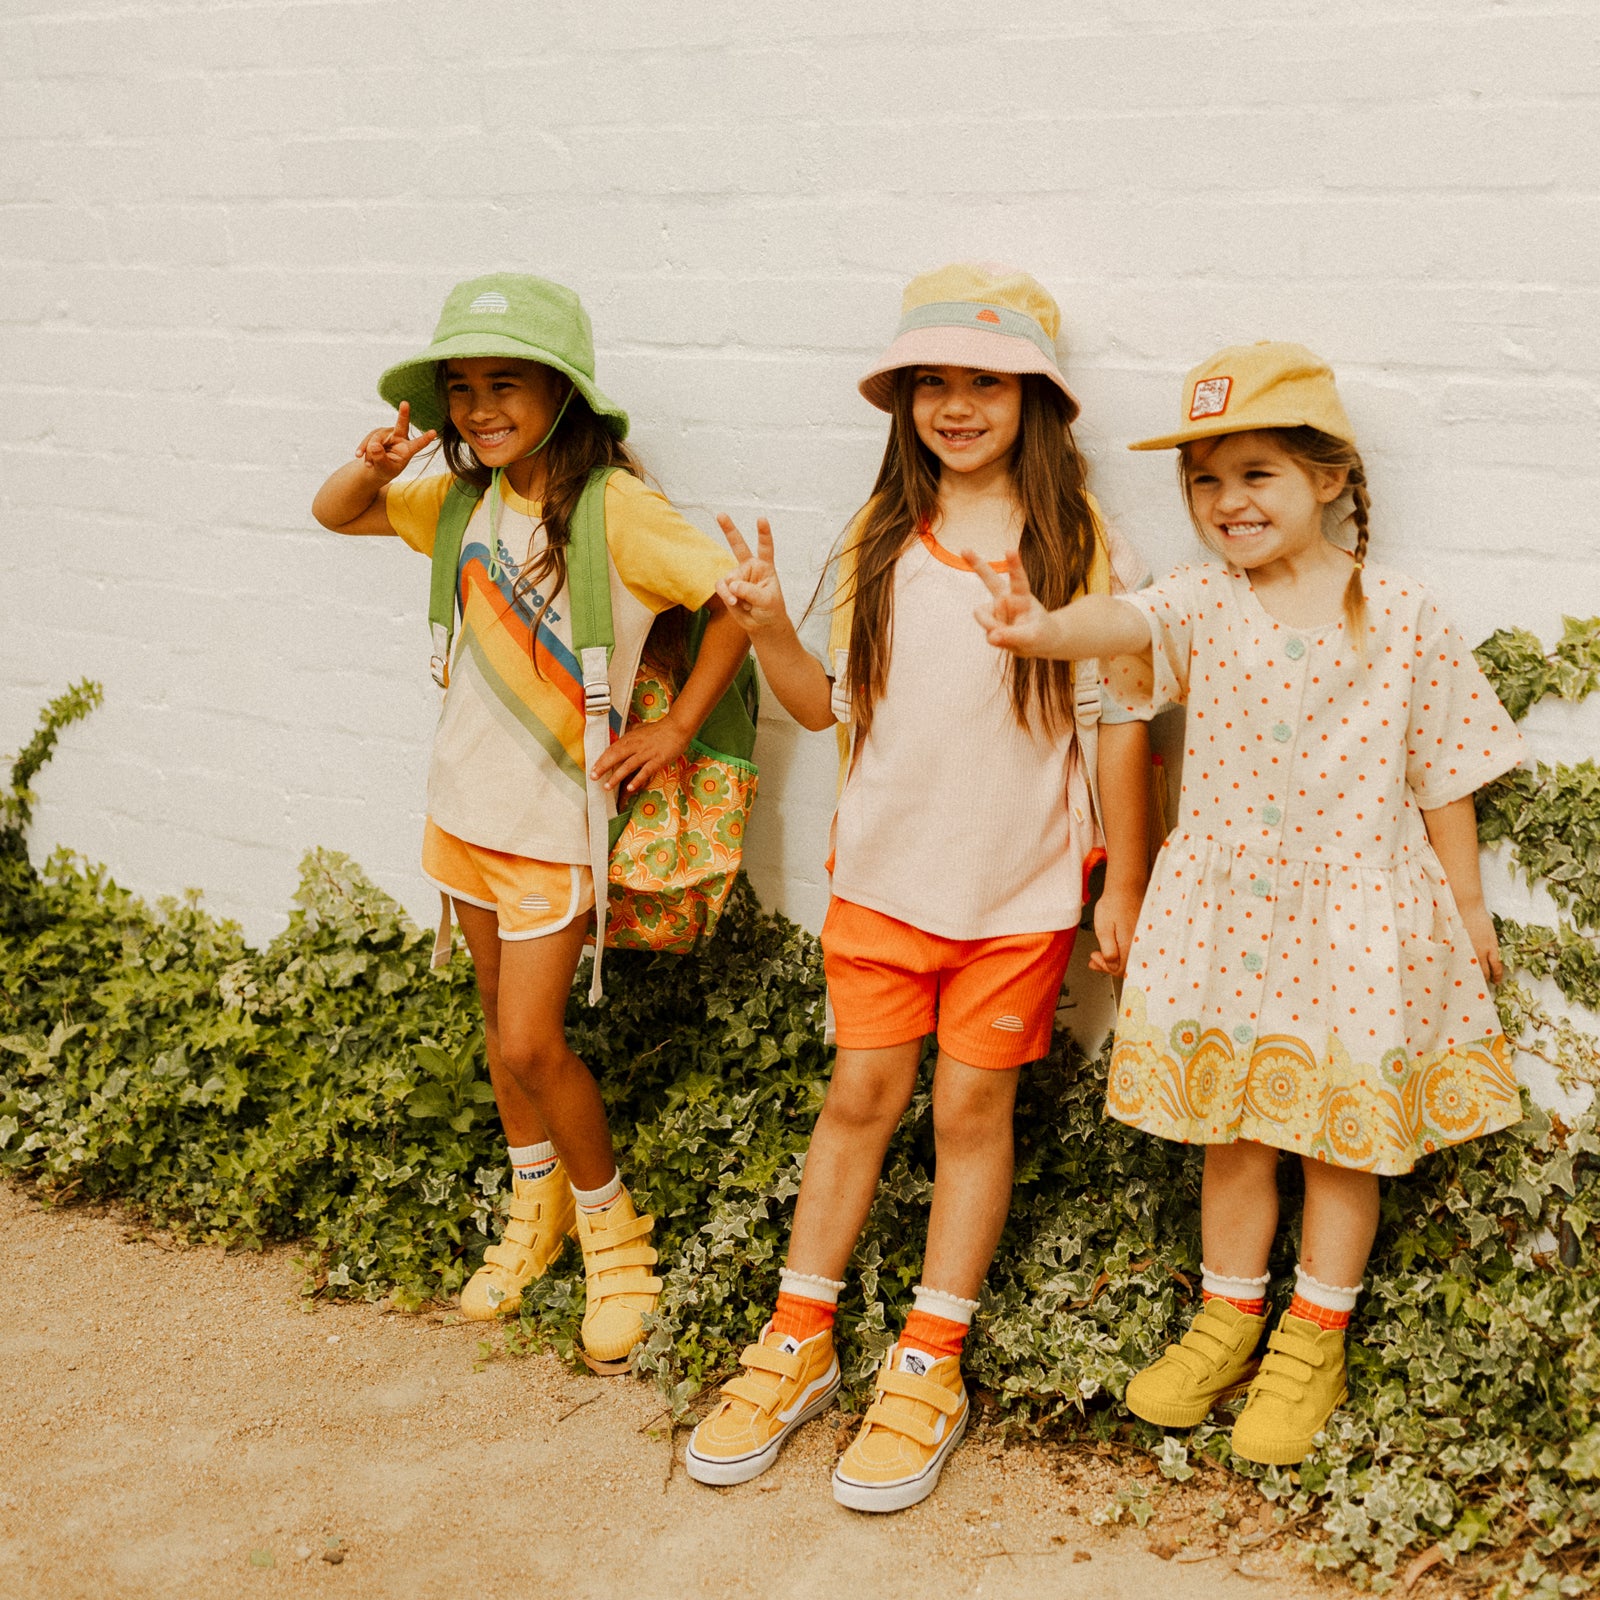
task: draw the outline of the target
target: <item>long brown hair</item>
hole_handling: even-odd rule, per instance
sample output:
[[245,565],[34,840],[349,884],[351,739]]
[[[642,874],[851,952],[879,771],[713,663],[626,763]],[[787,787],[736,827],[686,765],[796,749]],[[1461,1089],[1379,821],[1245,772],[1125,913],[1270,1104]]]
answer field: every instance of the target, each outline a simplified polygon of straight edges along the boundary
[[[867,737],[875,705],[887,685],[893,623],[893,573],[896,562],[937,509],[940,463],[917,436],[912,414],[916,368],[897,370],[890,432],[872,495],[860,515],[853,590],[839,599],[854,601],[849,644],[852,709],[859,740]],[[1022,376],[1021,424],[1011,466],[1011,486],[1023,523],[1018,549],[1033,592],[1047,608],[1061,607],[1085,587],[1095,555],[1096,529],[1088,498],[1085,466],[1072,435],[1065,398],[1054,384],[1032,373]],[[1072,663],[1009,656],[1006,669],[1014,716],[1021,727],[1055,737],[1073,725]]]
[[[1364,464],[1354,444],[1310,426],[1256,430],[1268,437],[1309,475],[1343,472],[1352,507],[1346,518],[1355,528],[1354,564],[1342,598],[1347,633],[1358,653],[1365,647],[1366,611],[1362,575],[1369,542],[1370,498]],[[1190,482],[1190,448],[1187,444],[1179,449],[1179,475],[1186,506],[1202,542],[1207,542],[1194,511]]]
[[[544,598],[529,628],[535,637],[546,612],[566,583],[572,514],[592,470],[606,466],[620,467],[641,478],[646,474],[637,457],[607,426],[575,387],[558,424],[542,452],[546,473],[540,509],[547,542],[535,561],[523,566],[512,591],[512,606],[544,585]],[[492,471],[481,464],[450,418],[445,362],[435,368],[436,393],[443,420],[438,434],[445,462],[454,477],[484,492],[492,481]],[[659,664],[681,675],[686,617],[680,614],[659,618],[650,633],[649,653]],[[537,651],[533,652],[535,669],[539,671]]]

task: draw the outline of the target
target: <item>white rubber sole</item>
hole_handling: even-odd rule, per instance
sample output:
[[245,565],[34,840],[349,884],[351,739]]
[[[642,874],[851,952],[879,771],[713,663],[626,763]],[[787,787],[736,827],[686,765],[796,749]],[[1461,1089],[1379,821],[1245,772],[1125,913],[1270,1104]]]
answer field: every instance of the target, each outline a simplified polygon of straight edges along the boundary
[[959,1421],[922,1472],[913,1477],[889,1484],[862,1484],[846,1478],[836,1467],[832,1480],[833,1496],[836,1502],[850,1509],[871,1513],[884,1513],[902,1510],[920,1502],[932,1494],[937,1485],[943,1466],[964,1435],[970,1413],[970,1403],[963,1411]]
[[703,1457],[696,1452],[692,1433],[685,1454],[685,1469],[693,1480],[712,1486],[731,1486],[746,1482],[762,1474],[775,1463],[782,1446],[797,1429],[820,1414],[831,1405],[840,1387],[841,1373],[836,1361],[828,1382],[822,1392],[782,1428],[762,1450],[732,1459]]

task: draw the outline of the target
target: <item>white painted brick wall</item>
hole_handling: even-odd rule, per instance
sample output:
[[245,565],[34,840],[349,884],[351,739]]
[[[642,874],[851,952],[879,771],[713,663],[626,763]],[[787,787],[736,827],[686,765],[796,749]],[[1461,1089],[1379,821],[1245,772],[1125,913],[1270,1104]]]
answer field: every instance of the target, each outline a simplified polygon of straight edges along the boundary
[[[1554,634],[1562,612],[1600,613],[1600,382],[1599,11],[1591,1],[1240,0],[1221,14],[1183,0],[1024,0],[982,11],[932,0],[673,7],[595,0],[486,8],[371,1],[9,0],[0,26],[0,750],[20,744],[45,698],[78,675],[104,680],[106,706],[68,737],[42,780],[36,850],[68,842],[147,894],[196,886],[257,938],[283,926],[300,852],[317,843],[347,850],[421,917],[432,907],[415,867],[434,693],[425,668],[425,565],[396,545],[334,539],[309,520],[313,489],[381,414],[372,391],[379,370],[423,341],[451,282],[493,268],[537,270],[579,287],[596,320],[602,384],[633,410],[643,455],[695,520],[771,512],[792,599],[806,596],[823,551],[869,487],[884,432],[853,380],[892,327],[910,273],[964,255],[1025,265],[1056,291],[1100,498],[1159,570],[1193,551],[1166,457],[1130,457],[1121,445],[1169,422],[1182,370],[1223,341],[1300,338],[1333,359],[1373,472],[1377,555],[1432,581],[1474,638],[1508,622]],[[833,777],[832,739],[801,735],[775,709],[762,728],[764,783],[749,859],[763,897],[816,926]],[[1555,720],[1539,737],[1546,757],[1592,749],[1594,724]]]

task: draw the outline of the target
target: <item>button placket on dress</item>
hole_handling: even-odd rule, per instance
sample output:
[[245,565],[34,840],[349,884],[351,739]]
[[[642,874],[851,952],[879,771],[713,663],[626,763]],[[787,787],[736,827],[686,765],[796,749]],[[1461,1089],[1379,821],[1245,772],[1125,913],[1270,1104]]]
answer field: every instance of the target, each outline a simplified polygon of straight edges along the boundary
[[1267,873],[1251,868],[1250,893],[1264,901],[1267,909],[1266,926],[1240,957],[1240,964],[1253,983],[1248,1010],[1249,1027],[1243,1024],[1233,1030],[1235,1041],[1246,1048],[1253,1043],[1262,1012],[1262,987],[1267,982],[1269,961],[1274,942],[1277,901],[1272,877],[1284,867],[1282,831],[1288,799],[1289,778],[1298,744],[1296,733],[1304,718],[1304,705],[1310,650],[1301,635],[1290,633],[1280,652],[1273,647],[1283,625],[1274,625],[1272,632],[1262,637],[1267,672],[1274,682],[1280,670],[1288,673],[1290,691],[1284,704],[1263,709],[1276,716],[1270,728],[1270,743],[1263,742],[1263,750],[1272,752],[1267,761],[1266,796],[1257,813],[1268,837],[1264,839]]

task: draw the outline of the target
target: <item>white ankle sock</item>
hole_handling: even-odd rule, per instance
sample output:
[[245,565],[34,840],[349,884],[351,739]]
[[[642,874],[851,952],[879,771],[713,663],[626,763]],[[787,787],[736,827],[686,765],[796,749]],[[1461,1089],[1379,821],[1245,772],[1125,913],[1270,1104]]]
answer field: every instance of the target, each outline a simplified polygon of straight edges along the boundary
[[839,1295],[844,1285],[843,1280],[830,1280],[817,1276],[799,1273],[785,1267],[780,1272],[779,1292],[816,1302],[837,1305]]
[[1295,1294],[1311,1304],[1330,1311],[1349,1312],[1353,1310],[1362,1287],[1360,1283],[1345,1288],[1326,1284],[1309,1274],[1301,1267],[1297,1267]]
[[1202,1289],[1204,1293],[1231,1300],[1253,1301],[1262,1298],[1270,1279],[1270,1273],[1264,1273],[1258,1277],[1248,1278],[1231,1277],[1216,1273],[1202,1264]]
[[508,1148],[508,1156],[517,1180],[523,1182],[535,1181],[548,1176],[559,1162],[553,1143],[546,1141],[536,1144]]
[[945,1320],[969,1327],[980,1302],[963,1298],[918,1284],[913,1287],[913,1309]]
[[591,1190],[582,1190],[574,1186],[572,1191],[578,1207],[589,1214],[606,1210],[622,1191],[620,1173],[614,1172],[612,1178],[598,1188]]

